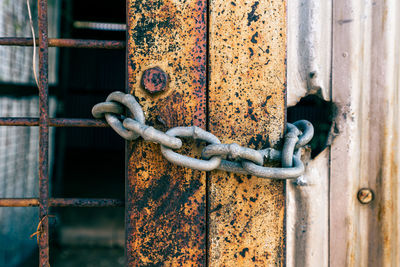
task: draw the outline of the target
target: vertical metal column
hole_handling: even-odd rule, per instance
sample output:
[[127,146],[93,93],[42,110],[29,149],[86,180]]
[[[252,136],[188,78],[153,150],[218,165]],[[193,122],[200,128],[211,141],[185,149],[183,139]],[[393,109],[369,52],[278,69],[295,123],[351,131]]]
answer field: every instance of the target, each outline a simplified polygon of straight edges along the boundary
[[[256,149],[277,145],[282,138],[285,125],[286,75],[286,1],[275,1],[237,0],[233,1],[211,0],[209,11],[210,22],[209,69],[209,130],[224,143],[233,142]],[[209,249],[208,262],[210,266],[285,266],[285,182],[269,179],[228,173],[220,171],[212,171],[208,180],[209,220]]]
[[49,128],[49,121],[48,114],[49,110],[48,95],[48,32],[47,9],[47,0],[38,0],[39,47],[39,105],[40,109],[39,130],[39,210],[40,221],[39,238],[39,253],[40,257],[39,262],[40,266],[49,266],[49,231],[48,227],[49,197],[49,179],[48,172],[49,168],[48,164]]
[[[156,128],[164,130],[177,126],[195,125],[202,128],[206,128],[206,61],[207,51],[206,42],[207,4],[206,0],[179,0],[149,1],[127,0],[127,16],[127,57],[128,79],[127,90],[137,98],[145,113],[147,122]],[[206,262],[206,173],[177,166],[169,163],[162,157],[159,147],[153,144],[143,142],[139,140],[128,143],[127,151],[126,218],[126,243],[127,265],[132,266],[204,266]],[[169,84],[162,92],[154,93],[142,87],[141,82],[143,72],[150,69],[162,69],[169,77]],[[201,147],[193,141],[181,148],[187,156],[201,155]]]

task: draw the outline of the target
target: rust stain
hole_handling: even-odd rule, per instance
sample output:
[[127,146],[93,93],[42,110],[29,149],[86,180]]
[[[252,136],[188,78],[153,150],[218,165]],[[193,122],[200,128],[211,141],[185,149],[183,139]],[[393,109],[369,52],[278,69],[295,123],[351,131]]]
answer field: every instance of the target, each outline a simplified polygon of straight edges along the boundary
[[[282,135],[285,123],[286,57],[286,1],[250,1],[246,0],[232,1],[215,0],[210,2],[210,46],[209,129],[225,143],[234,142],[257,149],[277,145]],[[214,266],[283,266],[285,261],[284,250],[285,233],[284,228],[285,201],[284,182],[267,180],[249,176],[243,176],[221,172],[212,172],[209,183],[209,265]]]
[[[127,5],[128,9],[128,38],[127,47],[128,89],[137,99],[143,107],[147,123],[162,131],[177,126],[194,125],[205,128],[206,88],[206,1],[164,0],[135,1],[129,0]],[[126,229],[127,239],[126,244],[127,266],[201,266],[206,264],[206,225],[205,202],[206,184],[205,173],[171,165],[162,157],[158,146],[138,141],[129,143],[127,156]],[[161,94],[148,94],[140,85],[142,75],[145,69],[159,67],[169,75],[168,89]],[[194,142],[184,145],[180,152],[189,155],[200,155],[200,150]]]
[[161,69],[157,67],[155,67],[144,71],[141,81],[141,83],[144,89],[148,92],[153,94],[156,93],[166,90],[168,79],[168,75]]

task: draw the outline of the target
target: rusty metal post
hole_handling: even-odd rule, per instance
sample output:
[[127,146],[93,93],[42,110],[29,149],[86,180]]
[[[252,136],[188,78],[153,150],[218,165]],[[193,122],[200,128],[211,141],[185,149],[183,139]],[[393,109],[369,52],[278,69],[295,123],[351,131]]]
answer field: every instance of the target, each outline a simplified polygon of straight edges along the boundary
[[[125,48],[125,41],[103,40],[92,40],[72,39],[68,39],[48,38],[48,47],[60,47],[77,48],[112,49],[121,49]],[[0,45],[11,46],[33,46],[33,38],[5,37],[0,37]],[[36,38],[36,42],[40,41]]]
[[[264,1],[242,0],[237,1],[213,0],[210,4],[210,41],[209,62],[210,66],[209,85],[209,131],[221,138],[221,142],[233,142],[256,149],[277,145],[284,131],[285,119],[286,69],[286,1]],[[285,183],[281,181],[273,181],[266,179],[217,171],[210,174],[208,187],[209,201],[209,253],[208,262],[210,266],[285,266],[285,223],[284,219],[285,209]]]
[[[110,127],[104,120],[92,119],[85,119],[63,118],[49,118],[49,126],[52,127]],[[39,118],[28,118],[20,117],[16,118],[12,117],[2,117],[0,120],[0,126],[39,126]]]
[[[163,131],[176,126],[197,126],[204,129],[206,125],[206,40],[207,0],[148,1],[127,0],[127,62],[128,78],[127,91],[134,95],[143,108],[147,122],[155,128]],[[138,140],[127,145],[126,220],[126,253],[128,266],[161,265],[172,266],[204,266],[206,262],[206,174],[168,163],[162,156],[158,147],[154,144],[145,143]],[[141,87],[141,79],[144,71],[158,66],[169,75],[169,90],[156,94],[150,94]],[[202,154],[199,146],[192,142],[182,148],[186,155],[193,156]]]
[[39,217],[41,226],[39,230],[39,262],[40,266],[49,266],[49,226],[48,222],[49,202],[49,176],[48,172],[49,168],[48,163],[49,149],[49,111],[48,88],[48,29],[47,6],[47,0],[38,0],[39,43],[39,107],[40,111],[39,128],[39,199]]
[[[49,266],[49,226],[48,221],[49,207],[65,207],[69,206],[78,207],[119,207],[124,205],[124,201],[116,199],[90,199],[74,198],[70,199],[58,198],[50,198],[49,193],[49,127],[109,127],[103,120],[60,118],[49,118],[48,54],[48,47],[67,47],[80,48],[103,49],[122,49],[126,46],[124,41],[98,40],[64,39],[48,39],[48,0],[38,0],[38,20],[39,32],[37,42],[39,50],[39,104],[40,114],[39,118],[25,118],[21,117],[15,118],[0,117],[0,126],[39,126],[39,198],[20,199],[16,198],[10,199],[4,198],[0,200],[0,207],[39,207],[39,227],[38,231],[39,251],[39,266]],[[7,37],[0,37],[0,45],[19,46],[33,46],[33,38]]]

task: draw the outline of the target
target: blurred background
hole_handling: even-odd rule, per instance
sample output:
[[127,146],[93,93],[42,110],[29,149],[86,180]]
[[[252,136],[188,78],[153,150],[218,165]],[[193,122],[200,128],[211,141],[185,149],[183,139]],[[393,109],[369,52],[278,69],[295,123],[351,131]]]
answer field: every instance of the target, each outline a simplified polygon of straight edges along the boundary
[[[124,198],[124,174],[125,170],[124,141],[109,129],[99,128],[52,128],[50,135],[51,197],[62,197]],[[50,117],[77,118],[92,118],[91,109],[94,104],[103,101],[110,92],[117,90],[125,91],[125,50],[82,49],[70,48],[49,48]],[[124,266],[124,208],[52,208],[50,213],[55,216],[50,218],[50,254],[52,266]],[[102,0],[49,0],[49,38],[97,39],[106,40],[125,40],[125,0],[106,1]],[[0,198],[29,198],[38,197],[38,127],[0,127]],[[33,47],[24,47],[0,46],[0,117],[38,117],[38,91],[34,79],[32,67]],[[38,224],[38,208],[28,207],[26,208],[0,208],[0,266],[37,266],[38,262],[36,237],[29,238],[35,232]],[[0,37],[32,37],[26,0],[0,0]],[[37,34],[37,0],[30,0],[34,27]],[[86,22],[99,22],[92,25]]]

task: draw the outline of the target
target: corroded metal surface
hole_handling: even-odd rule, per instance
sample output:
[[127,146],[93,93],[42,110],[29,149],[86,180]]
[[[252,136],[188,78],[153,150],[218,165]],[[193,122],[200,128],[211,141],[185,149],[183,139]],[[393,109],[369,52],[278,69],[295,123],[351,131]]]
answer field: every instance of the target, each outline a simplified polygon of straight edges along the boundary
[[39,206],[39,199],[37,198],[3,198],[1,199],[0,200],[0,207],[35,207]]
[[357,196],[358,199],[361,204],[368,204],[373,200],[374,196],[373,191],[371,189],[367,188],[363,188],[358,191]]
[[[56,127],[110,127],[105,121],[96,119],[85,119],[63,118],[49,118],[49,126]],[[39,126],[39,118],[8,117],[2,117],[0,120],[0,126]]]
[[[286,12],[285,1],[232,1],[212,0],[210,4],[210,48],[209,129],[216,135],[222,137],[222,142],[233,142],[256,149],[276,145],[282,135],[285,123],[286,57]],[[284,266],[284,215],[285,211],[284,182],[274,181],[254,177],[228,174],[224,172],[211,172],[209,183],[209,266]]]
[[166,90],[168,80],[168,76],[164,71],[157,67],[153,67],[155,68],[151,68],[144,71],[141,82],[144,89],[150,93],[157,93]]
[[[119,199],[103,199],[81,198],[49,198],[49,205],[53,207],[124,207],[124,201]],[[0,198],[0,207],[34,207],[39,206],[39,198]]]
[[[147,123],[155,128],[164,131],[175,126],[184,126],[193,125],[204,128],[206,120],[205,112],[206,92],[206,1],[165,0],[161,1],[139,1],[129,0],[127,8],[128,12],[127,24],[128,32],[127,46],[128,90],[135,96],[144,109]],[[157,266],[161,265],[194,266],[201,266],[205,264],[206,239],[205,234],[205,185],[205,173],[174,166],[163,159],[156,145],[136,141],[128,144],[127,163],[126,244],[127,262],[128,266]],[[139,85],[144,70],[158,66],[168,74],[170,79],[168,90],[151,96]],[[193,142],[185,145],[181,152],[188,156],[200,155],[200,148]]]
[[53,198],[49,199],[50,206],[55,207],[123,207],[124,205],[124,200],[116,199],[101,199],[81,198]]
[[49,203],[49,138],[49,105],[48,82],[48,27],[47,4],[47,0],[38,0],[38,13],[39,35],[39,111],[40,115],[39,122],[39,199],[39,205],[40,229],[38,229],[39,249],[39,265],[45,267],[49,266],[49,225],[48,221]]
[[[102,120],[92,119],[85,119],[65,118],[50,118],[49,121],[49,125],[53,127],[109,127],[109,126],[106,122]],[[0,122],[1,124],[1,119]]]
[[[104,49],[121,49],[125,48],[125,41],[105,40],[100,40],[68,39],[48,38],[48,47],[60,47],[81,48]],[[0,45],[15,46],[33,46],[33,38],[5,37],[0,37]],[[38,39],[35,40],[38,42]]]

